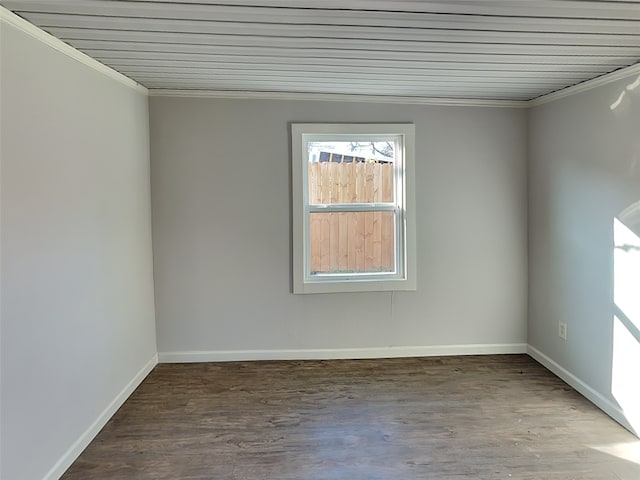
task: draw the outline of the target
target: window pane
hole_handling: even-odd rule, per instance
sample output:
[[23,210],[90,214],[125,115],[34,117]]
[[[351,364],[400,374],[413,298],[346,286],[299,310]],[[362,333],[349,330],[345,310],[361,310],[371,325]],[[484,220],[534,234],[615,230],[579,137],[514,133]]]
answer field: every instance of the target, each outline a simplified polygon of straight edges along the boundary
[[394,203],[394,183],[393,142],[369,142],[365,143],[347,142],[308,142],[309,153],[308,174],[308,195],[310,204],[365,203]]
[[331,273],[366,273],[395,272],[395,213],[388,211],[378,212],[348,212],[310,213],[310,271],[311,275]]

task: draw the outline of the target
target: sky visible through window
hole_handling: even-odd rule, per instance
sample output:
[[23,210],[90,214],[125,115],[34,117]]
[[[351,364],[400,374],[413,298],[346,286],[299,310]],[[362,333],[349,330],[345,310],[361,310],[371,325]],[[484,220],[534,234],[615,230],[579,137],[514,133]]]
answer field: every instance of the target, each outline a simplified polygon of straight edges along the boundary
[[334,141],[330,142],[308,142],[309,163],[328,161],[343,162],[363,161],[376,162],[392,162],[394,158],[394,142],[384,141]]

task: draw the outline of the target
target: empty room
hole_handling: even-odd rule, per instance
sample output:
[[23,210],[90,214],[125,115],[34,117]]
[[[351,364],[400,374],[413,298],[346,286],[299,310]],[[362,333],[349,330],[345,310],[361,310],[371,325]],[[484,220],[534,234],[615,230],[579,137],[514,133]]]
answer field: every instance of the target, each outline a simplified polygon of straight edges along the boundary
[[640,1],[236,0],[0,0],[0,272],[0,479],[5,480],[455,480],[640,480]]

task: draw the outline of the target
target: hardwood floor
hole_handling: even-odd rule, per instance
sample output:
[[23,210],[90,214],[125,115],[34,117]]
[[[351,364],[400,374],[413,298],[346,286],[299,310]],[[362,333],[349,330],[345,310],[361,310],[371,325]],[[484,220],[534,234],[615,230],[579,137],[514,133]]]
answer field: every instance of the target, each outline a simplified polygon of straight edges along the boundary
[[[640,480],[640,441],[526,355],[490,356],[440,357],[406,359],[159,364],[62,478],[66,480],[147,479],[320,480],[498,479],[545,480]],[[631,462],[615,455],[626,448],[637,456]]]

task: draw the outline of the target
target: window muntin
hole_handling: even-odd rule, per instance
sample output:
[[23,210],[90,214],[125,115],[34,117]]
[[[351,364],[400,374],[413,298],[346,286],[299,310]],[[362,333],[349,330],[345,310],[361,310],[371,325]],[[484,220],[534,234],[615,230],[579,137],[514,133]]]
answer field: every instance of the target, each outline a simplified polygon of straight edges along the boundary
[[415,290],[415,221],[413,185],[414,127],[409,124],[292,124],[293,219],[293,233],[294,293],[310,293],[356,291]]

